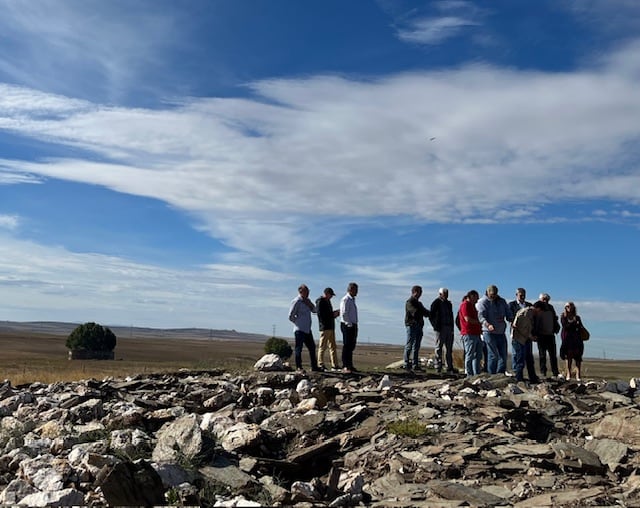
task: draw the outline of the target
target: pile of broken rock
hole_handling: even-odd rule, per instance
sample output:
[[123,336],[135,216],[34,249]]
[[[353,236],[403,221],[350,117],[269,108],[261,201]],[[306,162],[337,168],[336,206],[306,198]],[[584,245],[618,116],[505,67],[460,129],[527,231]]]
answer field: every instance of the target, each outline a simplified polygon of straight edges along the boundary
[[[344,376],[339,373],[296,374],[263,357],[252,372],[240,374],[206,371],[187,371],[112,379],[12,387],[7,380],[0,388],[0,504],[46,506],[74,505],[317,506],[566,506],[640,506],[640,410],[636,398],[635,382],[591,381],[582,383],[551,381],[529,386],[500,375],[463,379],[381,372]],[[417,434],[398,432],[392,423],[408,421],[424,431]]]

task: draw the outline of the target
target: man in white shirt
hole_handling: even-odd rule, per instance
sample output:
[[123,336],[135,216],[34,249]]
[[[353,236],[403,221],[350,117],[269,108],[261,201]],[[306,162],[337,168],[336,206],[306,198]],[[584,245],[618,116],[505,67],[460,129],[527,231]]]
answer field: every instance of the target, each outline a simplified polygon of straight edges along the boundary
[[353,364],[353,352],[356,346],[358,330],[358,314],[355,299],[358,292],[358,285],[354,282],[350,282],[347,288],[347,292],[340,302],[341,330],[343,338],[342,358],[343,366],[343,372],[350,373],[357,371]]

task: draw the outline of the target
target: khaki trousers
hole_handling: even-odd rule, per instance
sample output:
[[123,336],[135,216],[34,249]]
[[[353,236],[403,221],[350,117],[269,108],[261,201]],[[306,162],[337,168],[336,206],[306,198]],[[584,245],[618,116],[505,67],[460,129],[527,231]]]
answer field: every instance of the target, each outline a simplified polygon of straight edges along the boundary
[[335,334],[335,330],[324,330],[320,332],[320,339],[318,349],[318,367],[324,367],[324,359],[325,353],[328,348],[332,368],[338,368],[339,366],[338,362],[336,341]]

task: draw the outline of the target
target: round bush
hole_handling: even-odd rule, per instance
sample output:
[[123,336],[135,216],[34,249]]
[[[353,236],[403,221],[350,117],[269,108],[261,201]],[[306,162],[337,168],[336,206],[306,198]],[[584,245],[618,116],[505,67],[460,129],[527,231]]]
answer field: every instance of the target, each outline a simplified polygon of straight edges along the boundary
[[289,358],[292,354],[293,351],[291,347],[288,342],[284,339],[272,337],[266,341],[264,349],[267,354],[276,354],[282,358],[285,359]]
[[66,341],[66,347],[71,350],[114,351],[116,344],[116,335],[108,328],[92,322],[88,322],[75,328],[68,337]]

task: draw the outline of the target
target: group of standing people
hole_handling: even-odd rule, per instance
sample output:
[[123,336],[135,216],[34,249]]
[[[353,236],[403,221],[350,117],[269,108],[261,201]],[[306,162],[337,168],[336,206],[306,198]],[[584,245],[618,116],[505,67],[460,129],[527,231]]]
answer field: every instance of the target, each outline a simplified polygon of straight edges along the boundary
[[574,302],[567,302],[559,320],[554,308],[550,303],[550,295],[542,292],[535,304],[526,300],[526,291],[523,287],[516,290],[516,298],[508,303],[498,293],[498,288],[494,285],[489,285],[482,299],[474,289],[464,297],[459,310],[461,334],[465,350],[465,364],[467,375],[476,375],[483,371],[491,373],[505,373],[507,364],[507,330],[509,328],[512,348],[512,365],[517,381],[524,381],[524,369],[526,368],[529,381],[534,383],[539,381],[535,368],[533,352],[533,341],[538,343],[539,363],[542,376],[547,376],[547,355],[552,376],[561,378],[556,352],[556,333],[561,332],[560,358],[566,361],[566,380],[570,379],[575,361],[575,377],[579,381],[581,377],[582,356],[585,349],[581,336],[582,322],[576,311]]
[[[339,309],[334,310],[331,301],[336,292],[328,286],[314,304],[309,298],[309,288],[303,284],[298,287],[298,296],[291,302],[288,319],[294,324],[294,358],[297,370],[302,371],[302,352],[304,345],[308,349],[312,371],[327,371],[324,361],[325,354],[328,350],[332,370],[347,373],[356,372],[353,362],[353,353],[356,347],[358,332],[358,311],[355,298],[358,292],[358,284],[354,282],[349,282],[346,293],[341,300]],[[337,348],[335,332],[335,319],[340,316],[340,327],[343,340],[342,357],[342,368],[338,364]],[[315,344],[311,329],[311,313],[317,313],[319,326],[320,338],[317,357]]]
[[423,291],[421,286],[412,286],[410,298],[406,301],[405,310],[406,341],[403,359],[403,368],[409,370],[422,371],[419,360],[419,350],[423,336],[424,318],[428,319],[434,331],[435,337],[435,357],[436,369],[438,373],[442,372],[443,366],[446,366],[446,372],[450,374],[457,373],[453,363],[454,322],[453,307],[448,298],[448,288],[440,288],[437,298],[433,300],[428,310],[419,300]]
[[[454,326],[460,330],[464,349],[464,363],[466,376],[474,376],[486,371],[491,374],[506,373],[508,353],[507,328],[511,338],[513,370],[518,381],[523,381],[526,367],[529,382],[538,382],[533,355],[533,341],[538,343],[539,363],[542,376],[547,376],[547,355],[552,376],[562,377],[559,371],[555,335],[561,331],[560,358],[566,361],[566,379],[570,380],[574,362],[576,380],[580,381],[584,345],[581,333],[584,327],[573,302],[567,302],[559,319],[548,294],[542,292],[535,304],[526,300],[526,289],[517,288],[514,300],[508,302],[498,294],[497,286],[489,284],[482,299],[477,290],[471,290],[464,296],[455,316],[447,287],[442,287],[428,309],[420,301],[423,291],[421,285],[411,287],[411,294],[405,305],[406,340],[403,357],[403,369],[420,371],[419,351],[424,334],[425,318],[431,323],[435,336],[435,367],[439,374],[444,368],[449,375],[457,373],[453,361]],[[302,350],[305,345],[309,352],[312,371],[327,371],[323,358],[328,350],[332,370],[347,373],[355,372],[353,357],[358,335],[358,311],[355,299],[358,293],[358,284],[351,282],[341,300],[339,309],[334,310],[330,300],[336,293],[328,286],[314,304],[309,298],[309,288],[303,284],[298,288],[298,295],[290,304],[289,319],[294,325],[295,348],[294,353],[296,368],[302,371]],[[339,317],[343,342],[341,367],[338,362],[334,320]],[[317,356],[311,328],[311,313],[317,313],[320,336]]]

